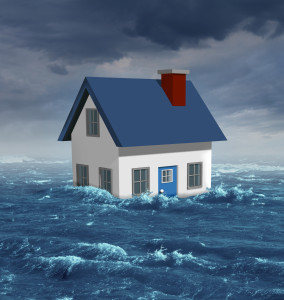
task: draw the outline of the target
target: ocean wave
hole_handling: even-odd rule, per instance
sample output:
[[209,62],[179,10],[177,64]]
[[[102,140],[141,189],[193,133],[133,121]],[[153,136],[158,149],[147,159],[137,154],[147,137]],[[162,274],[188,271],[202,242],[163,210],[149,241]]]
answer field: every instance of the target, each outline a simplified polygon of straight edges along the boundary
[[7,164],[15,163],[32,162],[34,161],[34,159],[27,156],[20,155],[18,156],[1,156],[0,159],[0,163]]
[[255,258],[256,261],[261,264],[270,265],[279,267],[283,268],[283,273],[284,271],[284,261],[276,261],[270,260],[266,258]]
[[52,198],[48,195],[46,195],[42,197],[37,200],[41,201],[45,199],[49,199]]
[[0,163],[4,164],[21,163],[25,163],[27,162],[37,164],[64,164],[71,163],[71,161],[69,160],[51,159],[42,158],[42,159],[37,158],[33,158],[25,155],[10,155],[6,156],[0,156]]
[[284,272],[284,263],[266,259],[267,258],[256,258],[251,257],[244,259],[245,258],[239,259],[241,260],[235,263],[234,263],[232,267],[234,271],[234,273],[241,274],[245,273],[248,276],[252,277],[256,274],[259,276],[265,276],[269,275],[276,276],[283,276]]
[[97,212],[99,208],[101,213],[108,213],[111,211],[123,211],[126,213],[131,213],[131,210],[139,211],[144,210],[153,210],[151,211],[165,210],[171,212],[185,212],[189,211],[192,213],[197,210],[212,209],[212,205],[220,203],[230,203],[242,201],[251,201],[252,203],[265,198],[265,195],[254,191],[253,187],[247,188],[243,188],[241,184],[231,187],[225,185],[222,183],[210,189],[208,193],[200,194],[195,196],[191,196],[187,198],[178,198],[177,196],[169,197],[165,195],[159,195],[151,196],[150,193],[146,193],[139,196],[134,196],[133,198],[123,199],[116,198],[107,191],[94,187],[81,187],[65,186],[65,191],[72,190],[79,197],[81,197],[83,202],[89,205],[95,205]]
[[13,288],[13,283],[16,277],[16,275],[12,273],[8,270],[1,268],[0,269],[0,287],[1,285],[0,291],[0,295],[11,295]]
[[34,259],[35,263],[32,263],[32,270],[44,270],[46,275],[49,277],[54,277],[62,279],[66,279],[71,273],[72,271],[76,266],[84,264],[86,261],[80,257],[67,255],[67,256],[45,257],[40,256],[40,257]]
[[34,255],[40,251],[42,249],[38,246],[34,245],[30,242],[28,238],[21,239],[19,238],[12,238],[12,237],[1,241],[0,246],[0,250],[8,255],[12,257],[16,257],[26,258],[30,256]]
[[80,254],[80,255],[85,257],[98,259],[105,260],[121,260],[126,259],[127,255],[126,251],[122,248],[118,246],[107,243],[95,243],[91,244],[91,243],[80,242],[74,247],[73,251]]
[[227,188],[222,182],[221,184],[212,189],[208,192],[210,193],[197,195],[193,198],[198,201],[215,202],[219,202],[221,201],[230,203],[236,200],[238,201],[245,200],[253,200],[262,199],[266,196],[265,195],[258,193],[254,192],[252,187],[245,189],[242,188],[241,183],[236,186]]
[[202,258],[194,256],[191,252],[186,253],[182,253],[181,250],[175,250],[171,252],[167,252],[167,249],[161,246],[161,249],[156,249],[153,253],[148,253],[146,257],[137,257],[134,262],[138,262],[143,265],[144,264],[152,266],[158,263],[158,265],[163,265],[171,267],[175,266],[192,267],[193,265],[212,270],[216,268],[216,263],[211,262]]
[[277,166],[269,165],[264,165],[252,163],[244,164],[231,164],[227,163],[225,164],[213,164],[212,167],[212,171],[218,173],[224,174],[231,173],[235,173],[244,172],[246,173],[254,171],[274,172],[275,171],[284,171],[284,166],[275,165]]
[[106,274],[111,275],[123,275],[130,276],[134,274],[139,270],[141,271],[143,269],[141,267],[133,265],[130,261],[126,261],[118,260],[117,261],[101,260],[99,258],[93,259],[88,259],[75,255],[64,255],[59,256],[55,256],[49,257],[40,256],[32,259],[24,266],[34,272],[37,271],[43,271],[46,276],[52,278],[62,279],[66,279],[73,275],[82,276],[87,272],[90,272],[94,275],[98,275],[105,276]]
[[53,181],[50,179],[40,179],[42,180],[38,179],[37,180],[33,179],[35,180],[29,179],[31,180],[26,180],[25,183],[28,184],[36,184],[40,185],[47,184],[51,183]]

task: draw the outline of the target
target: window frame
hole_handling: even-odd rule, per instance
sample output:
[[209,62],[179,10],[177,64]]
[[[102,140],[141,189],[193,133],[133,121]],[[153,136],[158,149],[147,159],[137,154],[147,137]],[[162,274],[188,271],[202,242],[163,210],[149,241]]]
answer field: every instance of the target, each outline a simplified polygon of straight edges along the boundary
[[[142,167],[140,168],[132,168],[132,194],[136,196],[138,196],[150,190],[150,167]],[[142,181],[141,178],[141,170],[145,170],[143,169],[147,170],[148,173],[146,184],[147,182],[146,187],[147,185],[146,191],[139,194],[134,193],[134,187],[135,183],[139,182],[140,184],[140,192],[141,190],[141,182],[143,182],[144,182],[144,180]],[[134,178],[134,171],[135,171],[138,170],[140,171],[140,181],[135,181]]]
[[[95,108],[86,108],[86,136],[91,137],[99,137],[100,135],[100,124],[99,119],[100,117],[97,109]],[[91,124],[93,124],[97,123],[97,125],[98,131],[97,129],[97,134],[91,135],[93,134],[89,134],[88,130],[89,126],[88,111],[95,111],[97,115],[97,122],[92,122],[92,120],[90,120]]]
[[[110,193],[112,193],[112,182],[113,180],[112,169],[101,167],[99,167],[99,186],[100,188],[105,190],[109,192]],[[101,172],[104,171],[110,171],[110,182],[106,181],[105,180],[106,184],[110,183],[110,191],[102,187],[102,178],[101,174],[102,176]]]
[[[89,166],[84,164],[76,164],[76,177],[77,183],[76,181],[77,186],[89,186]],[[79,169],[81,167],[87,167],[87,177],[84,177],[83,175],[83,179],[86,178],[87,182],[87,184],[80,185],[79,182],[80,182],[79,177],[80,176]]]
[[[162,174],[161,173],[162,183],[172,183],[173,181],[173,169],[165,169],[161,170]],[[165,176],[163,174],[163,172],[167,171],[166,172],[170,171],[170,175],[169,175],[171,179],[171,181],[167,181],[167,176],[168,178],[167,172]],[[166,181],[164,181],[164,177],[166,178]]]
[[[192,162],[187,164],[187,189],[190,190],[199,188],[203,187],[202,186],[203,179],[202,181],[203,173],[203,162]],[[189,186],[189,177],[192,176],[193,176],[194,180],[194,185],[195,183],[195,176],[198,175],[200,176],[200,185]],[[200,165],[200,173],[195,173],[195,165],[198,164]],[[194,172],[193,174],[189,174],[189,171],[190,165],[194,165]]]

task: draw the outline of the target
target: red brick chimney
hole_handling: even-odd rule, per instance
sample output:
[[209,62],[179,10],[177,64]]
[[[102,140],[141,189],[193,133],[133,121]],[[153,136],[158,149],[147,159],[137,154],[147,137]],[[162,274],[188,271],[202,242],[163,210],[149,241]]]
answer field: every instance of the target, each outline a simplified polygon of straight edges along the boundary
[[167,70],[158,70],[158,74],[161,74],[161,85],[163,89],[170,101],[173,106],[185,106],[186,104],[186,74],[189,74],[189,71],[187,70],[165,69]]

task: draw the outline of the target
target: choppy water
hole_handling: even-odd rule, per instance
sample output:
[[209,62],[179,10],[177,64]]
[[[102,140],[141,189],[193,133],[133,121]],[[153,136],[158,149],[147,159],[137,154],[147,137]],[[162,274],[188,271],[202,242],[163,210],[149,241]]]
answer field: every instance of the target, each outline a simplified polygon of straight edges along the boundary
[[252,164],[234,165],[214,165],[212,191],[204,195],[185,199],[143,196],[125,200],[118,199],[101,190],[94,188],[72,187],[70,162],[29,161],[13,163],[3,160],[0,164],[0,299],[224,299],[284,299],[284,199],[283,195],[284,167]]

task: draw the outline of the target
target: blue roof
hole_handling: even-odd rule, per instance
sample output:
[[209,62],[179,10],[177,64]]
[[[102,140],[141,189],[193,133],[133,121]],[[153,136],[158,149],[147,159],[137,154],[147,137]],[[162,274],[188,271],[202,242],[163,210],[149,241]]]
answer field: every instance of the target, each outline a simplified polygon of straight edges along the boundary
[[82,85],[60,135],[58,141],[65,141],[71,140],[71,133],[83,108],[89,94],[90,95],[113,139],[117,147],[124,147],[154,145],[217,141],[227,140],[195,88],[191,81],[186,81],[186,106],[172,106],[160,84],[160,80],[150,79],[103,78],[101,77],[86,77]]

